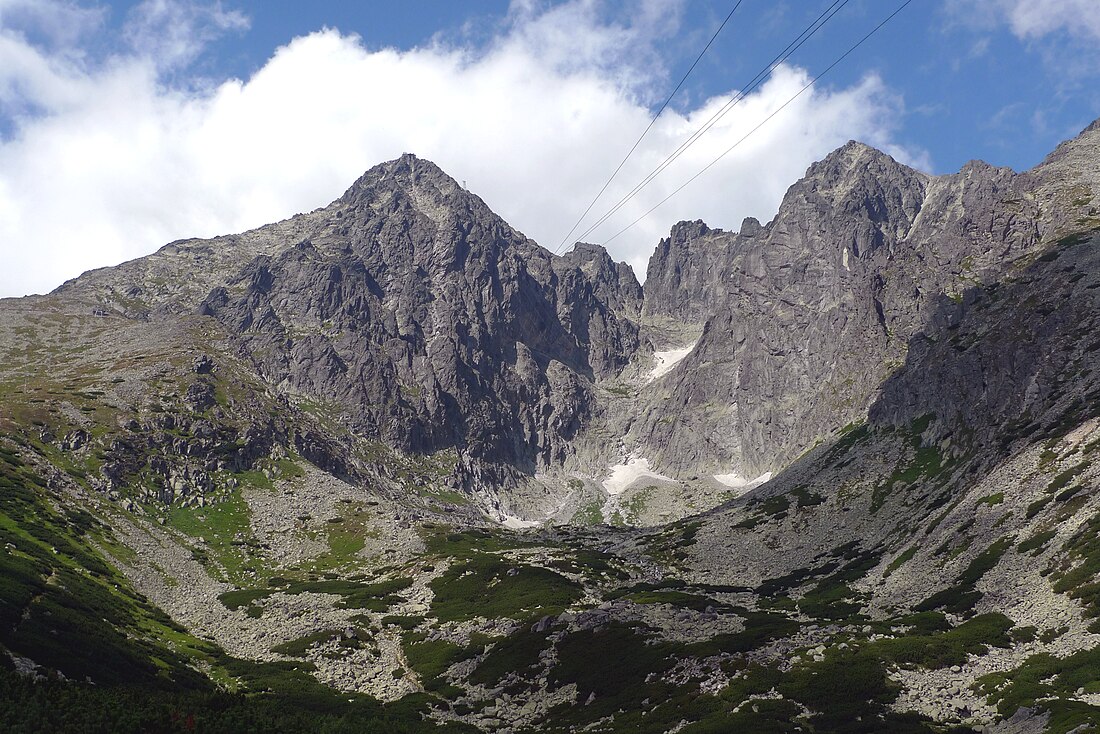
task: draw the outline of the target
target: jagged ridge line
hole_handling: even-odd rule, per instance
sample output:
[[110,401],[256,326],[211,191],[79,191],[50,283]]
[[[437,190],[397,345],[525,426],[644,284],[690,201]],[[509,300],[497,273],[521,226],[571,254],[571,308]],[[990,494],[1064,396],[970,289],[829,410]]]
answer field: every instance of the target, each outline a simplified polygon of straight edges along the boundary
[[827,8],[766,66],[752,78],[747,86],[731,98],[728,102],[663,161],[606,213],[586,230],[579,238],[585,238],[617,212],[666,169],[705,133],[712,129],[715,124],[761,84],[774,69],[788,58],[813,36],[847,4],[850,0],[834,0],[833,4]]
[[733,15],[740,6],[744,0],[737,0],[734,6],[707,43],[690,67],[650,121],[646,128],[637,139],[624,157],[573,226],[554,250],[554,254],[558,254],[569,238],[573,234],[601,197],[637,148],[682,86]]
[[812,79],[778,108],[725,151],[660,201],[625,227],[603,242],[604,246],[633,227],[662,205],[672,198],[709,169],[715,165],[747,139],[821,79],[911,3],[914,0],[905,0],[900,6],[834,61],[816,77]]

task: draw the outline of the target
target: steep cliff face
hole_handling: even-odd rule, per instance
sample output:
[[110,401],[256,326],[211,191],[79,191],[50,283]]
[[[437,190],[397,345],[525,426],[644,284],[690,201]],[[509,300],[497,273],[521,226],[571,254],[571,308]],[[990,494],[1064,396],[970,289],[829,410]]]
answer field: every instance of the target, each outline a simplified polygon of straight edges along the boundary
[[685,323],[701,323],[711,316],[717,303],[724,303],[728,298],[730,287],[729,281],[741,254],[751,239],[760,233],[759,223],[751,218],[746,220],[738,234],[709,228],[700,220],[678,223],[672,228],[669,237],[660,241],[650,259],[644,288],[645,292],[644,315],[651,317],[663,317]]
[[[1043,231],[1053,228],[1065,196],[1049,194],[1047,208],[1041,205],[1043,187],[1056,179],[1065,188],[1065,175],[1042,167],[1022,175],[974,161],[955,175],[932,177],[921,174],[864,145],[850,142],[817,164],[788,191],[774,220],[749,236],[710,232],[701,223],[679,224],[651,260],[650,275],[659,285],[646,284],[646,312],[697,320],[709,303],[713,313],[696,348],[663,381],[660,402],[675,419],[648,409],[633,434],[643,451],[669,472],[733,470],[749,477],[783,466],[830,432],[865,415],[882,382],[903,362],[910,340],[920,333],[937,334],[950,324],[943,303],[959,299],[968,286],[996,281],[1022,257],[1044,245]],[[686,305],[675,289],[676,278],[709,295],[707,300]],[[1088,130],[1077,145],[1096,145]]]
[[869,414],[874,425],[903,426],[922,416],[936,416],[924,434],[926,442],[948,440],[995,458],[1020,443],[1059,437],[1100,414],[1100,365],[1093,356],[1100,348],[1100,258],[1096,233],[1067,236],[1000,282],[969,288],[959,302],[947,301],[940,306],[947,328],[934,339],[921,333],[912,340],[905,364],[887,380]]
[[[589,248],[558,259],[522,236],[432,164],[407,156],[371,170],[330,208],[330,224],[275,256],[260,255],[204,300],[200,310],[221,322],[267,380],[297,395],[334,401],[359,435],[417,454],[455,448],[465,459],[486,463],[475,475],[498,484],[564,459],[570,441],[589,418],[591,381],[620,370],[638,345],[637,327],[619,314],[638,309],[637,284],[629,271],[621,272],[603,251]],[[469,484],[475,474],[458,477]]]
[[[614,263],[601,247],[582,246],[560,259],[522,236],[431,163],[408,155],[370,170],[330,207],[237,237],[176,243],[148,258],[87,276],[58,290],[61,297],[94,301],[104,309],[153,320],[192,310],[215,319],[263,380],[298,402],[319,403],[361,438],[416,455],[452,450],[458,454],[453,480],[466,488],[506,486],[568,456],[570,442],[591,417],[592,382],[621,371],[639,345],[638,329],[628,317],[640,310],[641,289],[628,266]],[[170,290],[157,287],[165,278],[183,282]],[[182,276],[189,263],[201,271],[193,278]]]

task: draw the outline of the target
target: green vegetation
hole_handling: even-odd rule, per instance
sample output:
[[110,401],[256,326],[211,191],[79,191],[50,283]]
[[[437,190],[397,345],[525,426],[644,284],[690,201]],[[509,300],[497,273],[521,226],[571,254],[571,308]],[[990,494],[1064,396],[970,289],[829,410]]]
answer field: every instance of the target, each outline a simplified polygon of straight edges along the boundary
[[1010,639],[1015,643],[1028,643],[1036,640],[1038,630],[1036,626],[1027,626],[1014,628],[1009,634]]
[[361,566],[363,560],[358,554],[366,546],[366,538],[377,533],[371,526],[372,513],[369,508],[361,503],[344,502],[339,515],[328,518],[323,528],[315,537],[323,537],[328,546],[328,551],[311,560],[308,565],[311,570],[320,572],[331,571],[349,573]]
[[[253,663],[232,658],[210,643],[192,637],[134,591],[91,545],[89,538],[106,547],[117,548],[98,519],[83,510],[54,510],[44,483],[11,449],[0,448],[0,541],[8,546],[0,558],[0,645],[39,664],[43,673],[59,669],[69,680],[93,679],[96,685],[24,678],[11,671],[7,655],[0,656],[0,731],[221,732],[260,731],[301,732],[419,732],[440,729],[423,721],[428,699],[413,697],[386,707],[365,696],[333,691],[309,676],[309,663]],[[274,591],[269,588],[230,592],[221,599],[229,606],[244,607]],[[241,690],[235,694],[215,690],[211,681],[191,668],[199,664],[220,680],[231,681]],[[305,639],[287,653],[300,655],[312,642]],[[273,585],[293,587],[294,582],[272,579]],[[373,586],[375,594],[396,588]],[[452,726],[451,731],[469,731],[468,727]]]
[[1048,542],[1056,536],[1057,531],[1052,529],[1037,533],[1019,544],[1016,549],[1021,553],[1030,552],[1034,556],[1039,555],[1045,548]]
[[297,639],[276,645],[270,649],[274,652],[292,657],[303,657],[308,649],[319,643],[342,638],[342,631],[334,629],[323,629]]
[[218,598],[228,609],[234,610],[252,605],[256,601],[264,599],[274,593],[274,589],[244,589],[242,590],[236,590],[220,594]]
[[[535,678],[542,660],[558,660],[546,670],[553,686],[576,685],[582,706],[562,705],[533,725],[537,731],[560,732],[611,715],[615,721],[606,730],[657,734],[686,721],[688,732],[725,732],[734,724],[750,727],[746,731],[794,731],[804,706],[809,709],[810,722],[817,731],[861,732],[878,731],[932,732],[926,721],[917,716],[892,714],[886,707],[898,693],[886,674],[892,665],[938,668],[966,662],[968,655],[983,652],[989,645],[1008,646],[1012,622],[1000,614],[982,615],[952,629],[942,613],[928,612],[902,618],[893,623],[895,637],[828,648],[824,660],[798,662],[790,673],[748,662],[740,655],[798,631],[801,625],[783,614],[737,610],[746,620],[743,632],[688,645],[665,642],[651,636],[643,627],[616,623],[566,635],[555,647],[554,657],[541,655],[553,644],[546,633],[526,629],[495,643],[469,681],[493,687],[514,671],[527,681]],[[682,657],[712,657],[722,655],[722,668],[733,677],[729,686],[715,695],[698,693],[691,683],[681,686],[668,684],[666,674]],[[684,600],[683,590],[640,585],[624,596]],[[746,700],[775,689],[784,695],[785,701]],[[846,547],[853,569],[867,562],[858,550]],[[514,695],[521,694],[527,684],[520,682],[507,689]],[[696,598],[685,599],[696,607]]]
[[572,548],[566,557],[551,561],[548,565],[552,568],[563,572],[582,576],[592,583],[603,583],[629,579],[630,575],[619,567],[620,563],[614,556],[582,547]]
[[455,693],[442,677],[444,672],[454,664],[472,656],[473,652],[447,640],[417,640],[417,635],[408,635],[404,647],[405,656],[410,666],[420,677],[425,689],[433,692],[451,694]]
[[804,486],[793,488],[789,493],[774,495],[761,500],[754,501],[749,507],[755,514],[738,523],[735,527],[751,530],[763,523],[774,521],[781,521],[787,517],[791,508],[791,498],[795,498],[797,509],[820,505],[826,500],[821,495],[809,492]]
[[897,485],[915,485],[920,479],[937,486],[943,486],[950,477],[949,470],[957,464],[957,459],[945,459],[937,446],[923,446],[922,436],[935,416],[929,414],[914,420],[907,429],[910,446],[915,452],[907,462],[899,463],[890,477],[872,490],[871,513],[877,512],[882,507]]
[[578,508],[571,520],[572,524],[587,526],[599,525],[603,522],[603,518],[601,510],[602,506],[600,502],[594,500]]
[[802,508],[816,506],[821,504],[826,500],[822,495],[809,491],[805,486],[798,486],[791,490],[790,494],[796,498],[798,508]]
[[494,685],[511,672],[522,675],[528,672],[538,664],[540,653],[549,646],[546,634],[526,629],[492,643],[492,647],[468,680],[474,683],[489,686]]
[[1056,734],[1063,734],[1082,726],[1093,727],[1100,718],[1100,707],[1070,699],[1080,690],[1089,694],[1100,693],[1100,647],[1078,652],[1063,659],[1046,654],[1032,655],[1019,667],[1010,671],[988,675],[979,680],[977,688],[998,710],[1003,716],[1012,716],[1021,706],[1048,712],[1050,716],[1046,731]]
[[284,592],[294,594],[309,591],[316,593],[330,593],[344,596],[339,605],[348,608],[365,609],[376,612],[386,611],[390,606],[404,601],[397,593],[410,587],[413,583],[411,578],[399,578],[372,583],[337,580],[291,584]]
[[477,528],[470,528],[455,532],[442,527],[424,525],[422,534],[427,548],[428,554],[447,558],[457,557],[462,558],[478,553],[494,553],[530,546],[531,542],[515,534],[504,530]]
[[[1084,615],[1089,618],[1100,618],[1100,582],[1095,580],[1100,570],[1100,513],[1091,517],[1082,528],[1062,545],[1063,559],[1050,569],[1055,592],[1067,594],[1072,598],[1081,601],[1085,608]],[[1098,631],[1100,624],[1095,622],[1089,627],[1090,631]]]
[[890,563],[884,573],[884,578],[889,576],[914,557],[918,549],[917,545],[911,546],[898,556]]
[[774,640],[789,636],[798,632],[802,625],[782,614],[766,612],[752,612],[745,610],[737,610],[744,619],[744,628],[741,632],[717,635],[709,640],[688,645],[685,649],[689,653],[700,656],[716,655],[721,653],[734,654],[752,651]]
[[790,506],[790,500],[784,495],[775,495],[766,499],[760,504],[760,508],[763,513],[770,515],[776,519],[781,519],[785,517]]
[[[739,658],[728,658],[722,665],[732,677],[729,686],[714,695],[699,693],[692,685],[676,686],[667,682],[666,674],[681,655],[696,653],[680,646],[650,638],[642,628],[615,624],[567,636],[558,647],[559,664],[548,672],[555,685],[576,684],[583,706],[561,706],[536,725],[538,731],[564,732],[599,717],[614,716],[614,723],[603,730],[656,734],[687,724],[680,731],[702,734],[733,731],[789,732],[807,728],[802,706],[810,710],[810,722],[816,731],[858,732],[877,731],[931,732],[920,717],[893,714],[884,707],[897,695],[887,678],[884,663],[873,655],[833,649],[824,661],[799,664],[789,674]],[[759,698],[772,691],[779,691],[786,700]]]
[[300,478],[305,476],[305,472],[295,460],[290,458],[285,458],[275,461],[275,467],[281,479],[287,479]]
[[558,664],[550,674],[556,685],[576,684],[580,701],[586,701],[592,696],[592,703],[584,707],[569,707],[558,712],[561,724],[580,716],[589,721],[621,711],[639,711],[646,708],[642,702],[659,693],[662,686],[653,682],[650,676],[664,674],[675,664],[675,646],[649,640],[635,628],[615,623],[606,627],[570,634],[557,645]]
[[688,556],[686,549],[696,543],[695,537],[703,524],[698,521],[672,523],[645,540],[646,552],[656,561],[665,565],[672,566],[685,561]]
[[285,734],[417,734],[428,732],[473,734],[476,730],[460,724],[440,725],[423,719],[431,700],[423,696],[411,696],[386,706],[365,695],[341,693],[325,688],[306,672],[306,663],[249,663],[224,656],[220,663],[243,681],[248,688],[267,693],[229,693],[220,691],[152,690],[139,687],[97,686],[53,680],[35,682],[0,667],[0,729],[10,732],[110,732],[114,734],[176,733],[235,734],[242,732],[278,732]]
[[998,492],[979,498],[976,504],[980,505],[984,504],[991,507],[1001,504],[1004,500],[1004,492]]
[[991,613],[976,616],[954,628],[931,634],[911,634],[896,638],[879,640],[871,644],[871,648],[886,661],[903,665],[914,665],[926,668],[938,668],[966,664],[968,654],[983,654],[988,646],[1007,647],[1012,643],[1007,632],[1013,627],[1013,622],[1003,614]]
[[702,522],[697,521],[684,524],[680,526],[680,539],[677,545],[681,549],[695,544],[695,539],[698,532],[702,527]]
[[[883,716],[884,706],[897,696],[896,686],[889,682],[884,664],[868,651],[840,650],[829,650],[825,660],[795,667],[780,683],[778,690],[785,696],[804,704],[817,713],[810,718],[817,731],[842,732],[895,730],[875,723]],[[864,718],[868,726],[860,726],[858,722]]]
[[841,430],[841,437],[836,441],[823,461],[823,464],[840,467],[848,463],[843,459],[851,448],[869,439],[871,435],[870,427],[865,423],[850,424]]
[[971,612],[983,594],[974,588],[985,573],[994,567],[1011,544],[1011,539],[1006,537],[996,541],[976,557],[956,579],[955,584],[934,594],[914,608],[918,611],[927,611],[937,609],[942,609],[959,614],[966,614]]
[[[786,575],[765,581],[755,590],[762,598],[761,603],[775,608],[788,609],[796,608],[807,616],[817,619],[834,621],[845,620],[853,622],[861,621],[863,616],[859,614],[863,604],[861,597],[852,590],[849,584],[860,579],[879,562],[881,555],[877,550],[867,551],[861,549],[856,542],[833,549],[830,555],[834,558],[820,566],[797,569]],[[791,600],[790,593],[816,579],[817,583],[807,591],[796,601]]]
[[396,626],[406,631],[410,631],[417,628],[424,622],[424,618],[419,616],[387,615],[381,619],[382,624]]
[[365,538],[363,534],[349,531],[342,528],[338,530],[330,530],[328,534],[328,540],[331,556],[336,559],[343,560],[353,559],[365,546]]
[[130,685],[196,690],[209,689],[209,682],[189,667],[192,659],[207,659],[216,652],[214,647],[189,635],[137,592],[89,543],[91,537],[106,537],[106,529],[95,517],[81,510],[54,510],[46,483],[8,447],[0,451],[0,542],[6,549],[0,556],[0,646],[30,659],[47,670],[58,670],[74,680],[89,678],[101,685]]
[[1059,492],[1067,487],[1071,481],[1086,470],[1090,464],[1086,461],[1078,464],[1061,472],[1052,479],[1045,490],[1045,492],[1051,494]]
[[835,582],[832,578],[818,584],[797,601],[797,606],[800,612],[813,619],[856,622],[863,605],[861,599],[847,584]]
[[644,514],[653,496],[659,489],[655,486],[648,486],[633,493],[624,500],[623,507],[625,514],[625,518],[628,523],[637,523]]
[[1029,504],[1025,513],[1025,518],[1030,519],[1042,512],[1045,507],[1052,502],[1054,498],[1051,496],[1046,496]]
[[258,570],[254,564],[260,548],[250,533],[250,511],[239,490],[235,491],[222,501],[204,508],[175,506],[169,510],[168,518],[171,526],[189,536],[203,541],[194,551],[195,556],[215,578],[235,582],[245,581]]
[[475,554],[463,562],[456,562],[440,577],[430,583],[435,595],[431,607],[433,615],[442,621],[460,621],[477,617],[522,619],[560,613],[583,596],[580,585],[549,569],[521,564],[513,564],[489,554]]
[[[1005,631],[1011,627],[1011,621],[1001,615],[982,615],[954,629],[948,629],[942,615],[924,614],[903,619],[913,629],[909,635],[846,648],[830,647],[823,660],[801,662],[788,674],[782,676],[749,668],[745,683],[774,687],[787,698],[810,709],[810,720],[816,731],[845,732],[889,731],[922,732],[932,731],[919,716],[891,714],[884,706],[896,698],[897,690],[887,676],[887,666],[893,664],[939,667],[965,662],[968,653],[984,650],[986,645],[1007,645]],[[783,709],[768,712],[752,731],[794,731],[793,712]],[[684,731],[722,731],[723,717],[710,715],[697,727],[689,727]],[[743,696],[747,691],[733,687],[718,698]],[[758,620],[746,620],[746,632],[756,628]],[[701,725],[705,721],[713,721],[712,729]]]
[[280,588],[250,588],[235,590],[221,594],[219,598],[228,609],[237,609],[268,597],[277,592],[295,595],[307,593],[332,594],[342,596],[339,605],[346,608],[365,609],[376,612],[384,612],[391,606],[404,600],[398,594],[412,585],[412,578],[399,578],[370,583],[353,580],[336,579],[314,580],[291,580],[278,578]]
[[459,492],[442,486],[430,485],[430,486],[418,488],[418,493],[424,496],[445,504],[462,506],[470,503],[469,497]]

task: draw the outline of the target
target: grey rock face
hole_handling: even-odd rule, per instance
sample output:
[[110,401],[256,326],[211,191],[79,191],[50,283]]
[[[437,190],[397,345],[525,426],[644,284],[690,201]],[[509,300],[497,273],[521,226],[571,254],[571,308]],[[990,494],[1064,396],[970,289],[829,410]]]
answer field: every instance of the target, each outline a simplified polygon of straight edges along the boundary
[[883,381],[903,363],[910,341],[919,334],[936,334],[951,326],[953,315],[942,304],[962,299],[967,288],[997,281],[1025,257],[1049,244],[1053,235],[1089,224],[1076,210],[1076,225],[1068,225],[1067,207],[1082,210],[1080,191],[1091,190],[1100,135],[1093,129],[1055,152],[1042,166],[1023,175],[975,161],[956,174],[930,178],[863,144],[849,143],[815,165],[788,192],[775,219],[761,229],[749,222],[738,235],[709,230],[700,222],[678,224],[651,259],[644,312],[697,321],[708,307],[713,310],[698,346],[664,380],[664,391],[631,429],[634,443],[667,473],[734,469],[749,476],[780,468],[836,428],[865,416]]
[[664,316],[687,323],[702,322],[713,313],[715,303],[722,303],[728,299],[729,281],[734,265],[748,237],[709,228],[700,220],[690,222],[681,222],[674,225],[669,236],[659,242],[648,264],[643,312],[648,316]]
[[923,437],[928,444],[950,438],[956,443],[964,441],[982,449],[981,454],[995,459],[1018,443],[1059,436],[1100,414],[1100,375],[1093,355],[1100,347],[1100,239],[1096,233],[1068,237],[1002,282],[968,289],[959,303],[945,299],[939,306],[947,328],[934,339],[921,333],[912,340],[905,365],[887,380],[869,415],[874,424],[901,426],[927,414],[937,417]]
[[[512,471],[526,473],[564,458],[570,441],[589,418],[591,381],[621,370],[639,344],[637,326],[621,315],[638,312],[641,290],[629,269],[615,264],[602,249],[589,244],[558,259],[517,233],[432,164],[407,156],[371,170],[329,208],[328,224],[279,254],[260,254],[204,299],[199,311],[218,320],[265,379],[289,392],[334,404],[359,435],[417,454],[456,448],[462,456],[488,464],[476,473],[485,481],[507,484]],[[460,478],[470,485],[473,473]]]
[[602,246],[579,242],[559,259],[553,261],[556,271],[563,275],[571,271],[578,271],[583,277],[579,282],[586,284],[597,301],[608,305],[615,313],[635,317],[641,311],[644,296],[642,287],[628,264],[614,261]]
[[[711,229],[701,222],[682,222],[656,247],[645,286],[597,245],[581,244],[558,258],[514,230],[437,167],[410,155],[373,168],[330,206],[240,235],[172,243],[150,257],[83,276],[59,289],[55,296],[133,318],[156,321],[198,312],[211,318],[262,380],[290,398],[320,405],[359,437],[415,454],[455,451],[455,479],[467,488],[508,486],[549,466],[597,474],[619,442],[651,460],[654,470],[673,477],[733,471],[750,477],[778,469],[845,423],[861,420],[921,335],[936,340],[957,322],[956,304],[972,289],[1000,281],[1028,257],[1069,233],[1099,224],[1090,193],[1100,182],[1100,130],[1091,128],[1024,175],[972,161],[957,174],[934,177],[914,171],[866,145],[849,143],[814,165],[791,187],[771,223],[747,219],[737,234]],[[628,403],[609,406],[600,385],[643,373],[653,347],[644,330],[679,323],[702,335],[690,355]],[[212,396],[197,389],[186,397],[194,410],[208,409]]]

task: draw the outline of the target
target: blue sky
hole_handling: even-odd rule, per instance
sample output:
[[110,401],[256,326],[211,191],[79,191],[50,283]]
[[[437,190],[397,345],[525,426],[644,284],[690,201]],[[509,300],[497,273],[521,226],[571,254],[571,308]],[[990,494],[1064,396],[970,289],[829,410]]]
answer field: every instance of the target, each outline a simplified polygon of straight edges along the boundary
[[[407,151],[435,160],[516,227],[554,250],[728,12],[735,0],[537,0],[320,2],[205,0],[0,0],[0,250],[13,267],[0,274],[0,296],[46,291],[86,269],[146,254],[172,239],[239,231],[329,203],[365,169]],[[929,173],[950,173],[974,157],[1024,170],[1100,115],[1100,7],[1094,0],[913,0],[898,16],[806,93],[788,100],[903,0],[848,0],[830,22],[646,189],[584,239],[603,243],[744,137],[733,152],[607,247],[643,275],[649,252],[673,222],[690,217],[735,230],[744,216],[770,219],[784,191],[813,162],[850,138],[862,139]],[[748,82],[832,0],[744,1],[588,220],[603,213]]]

